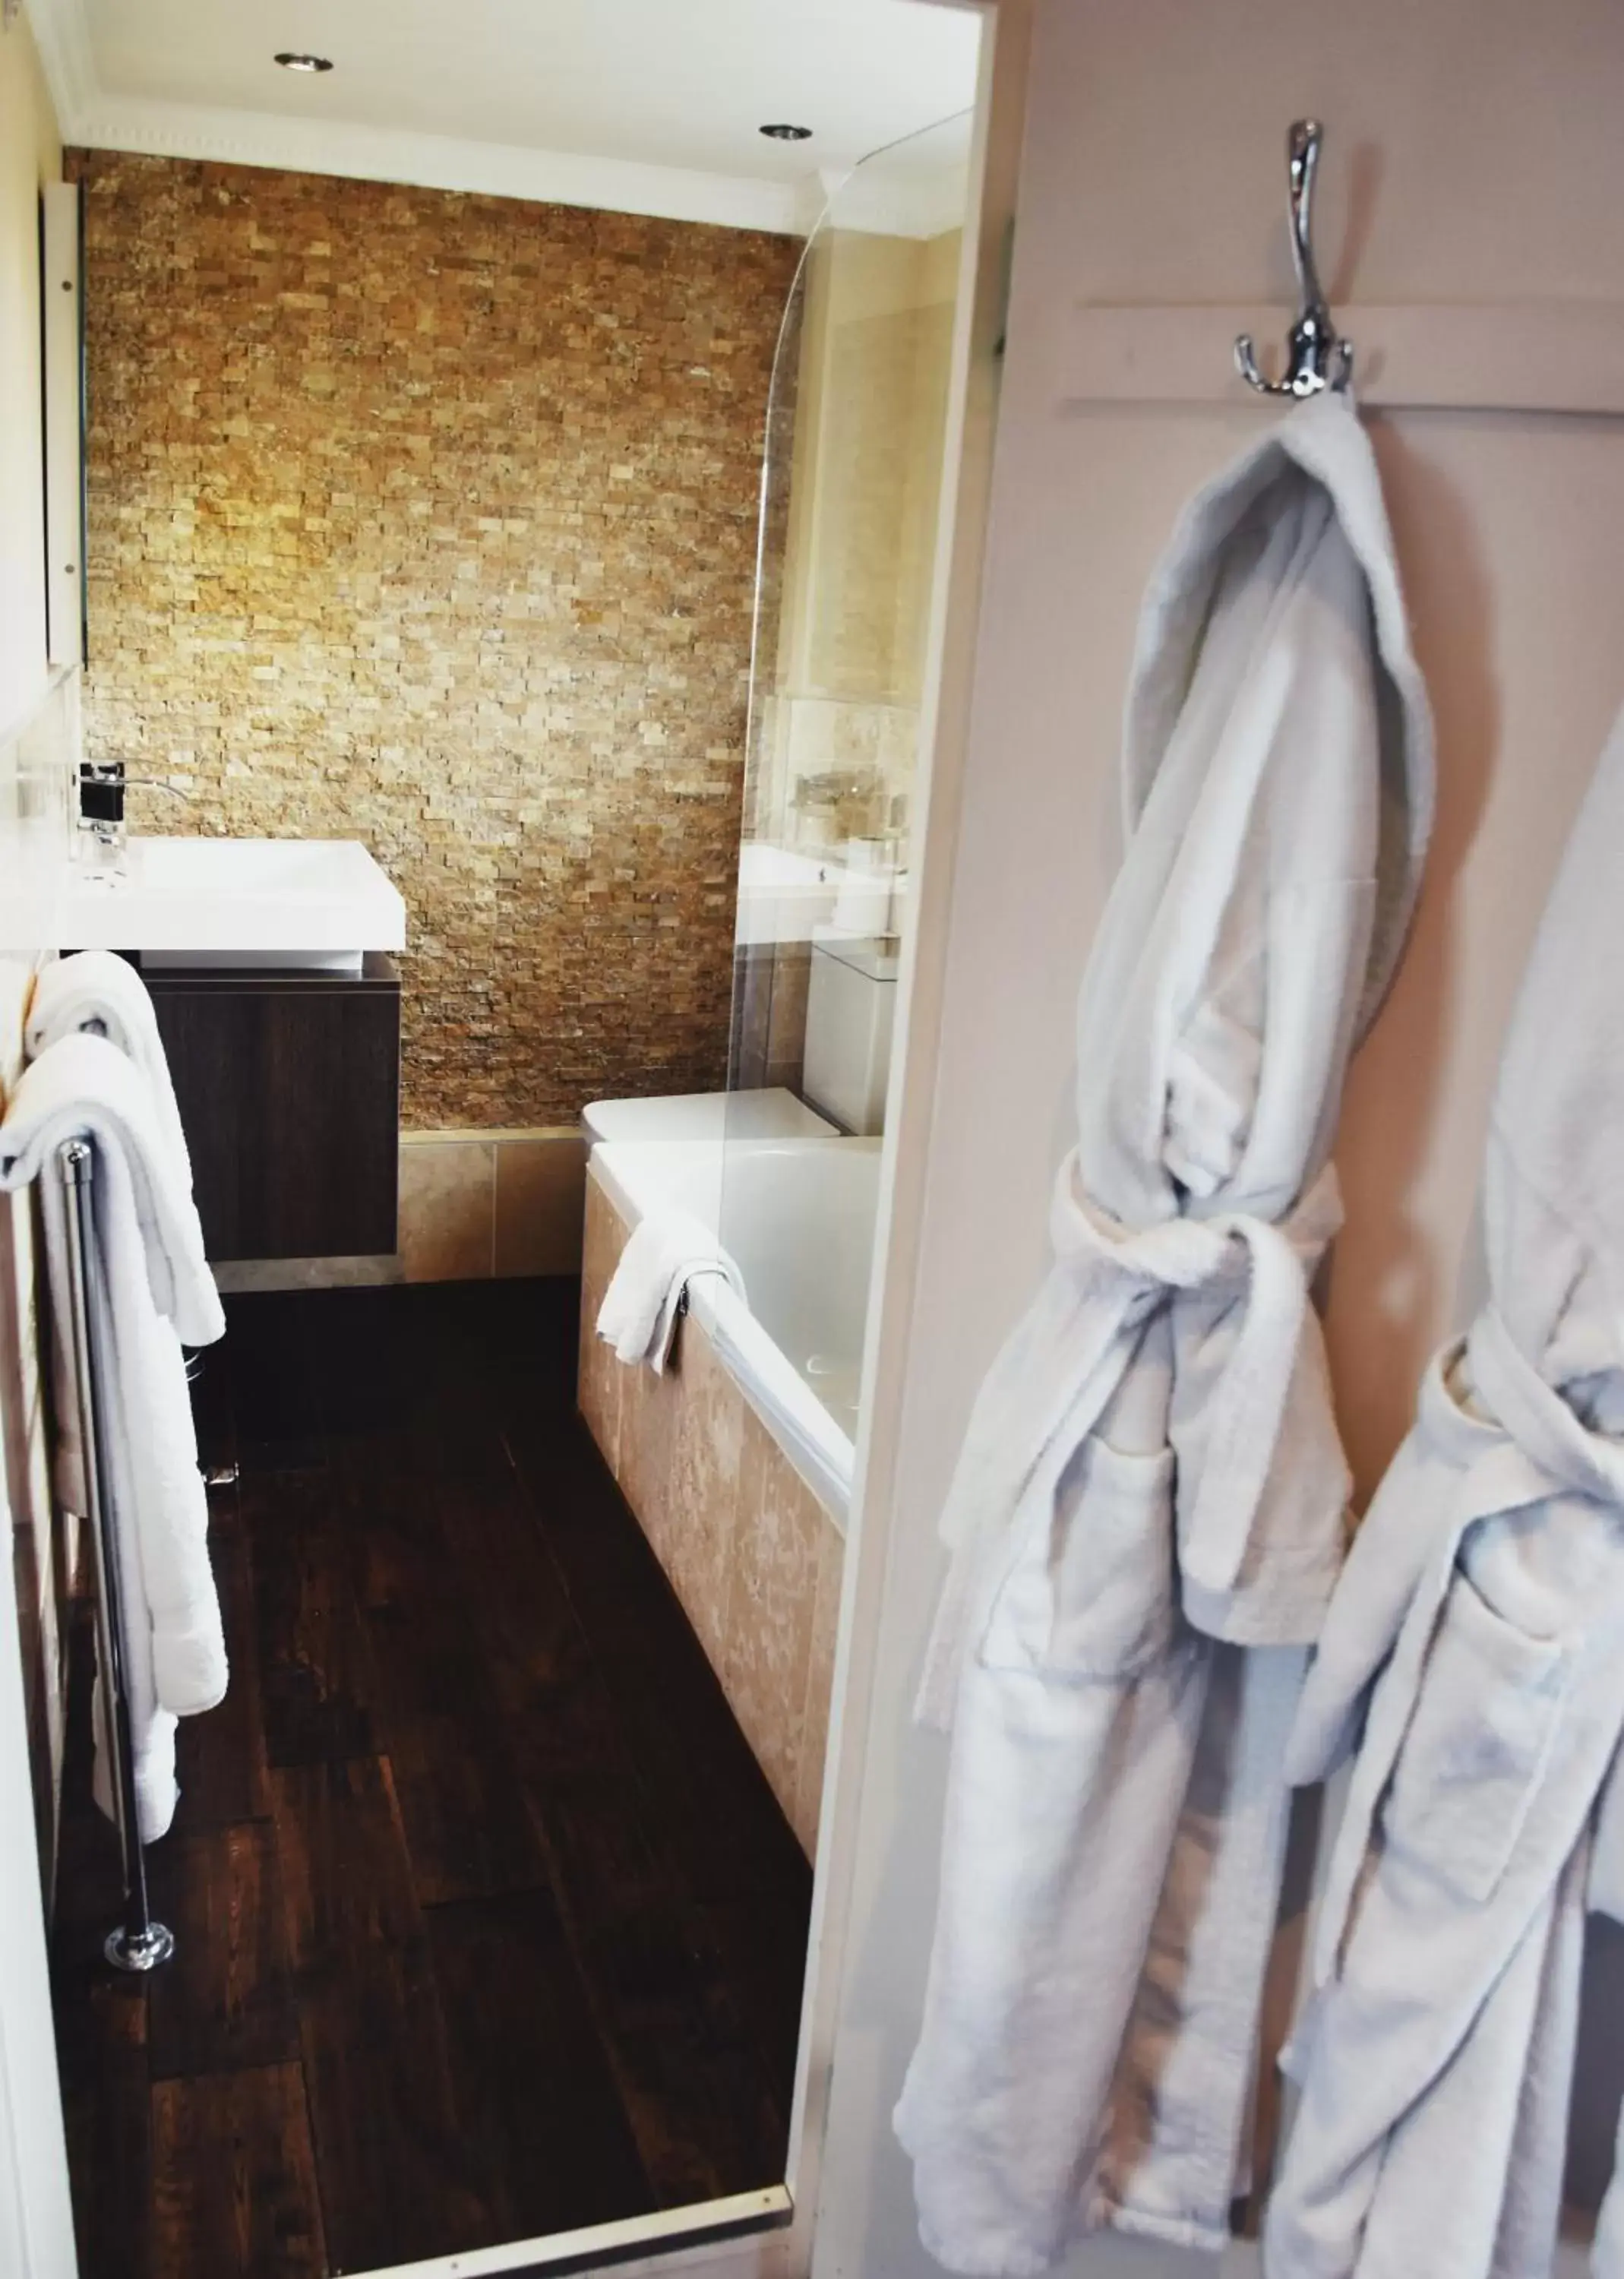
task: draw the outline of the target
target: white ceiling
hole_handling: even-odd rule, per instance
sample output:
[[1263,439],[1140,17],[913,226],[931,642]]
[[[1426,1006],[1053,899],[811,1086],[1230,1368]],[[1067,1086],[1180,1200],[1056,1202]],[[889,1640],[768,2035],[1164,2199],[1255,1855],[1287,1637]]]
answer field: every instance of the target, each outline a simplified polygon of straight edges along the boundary
[[[227,158],[769,227],[806,226],[823,186],[865,155],[973,103],[979,25],[973,9],[927,0],[27,0],[68,141],[187,157]],[[279,70],[272,56],[282,49],[329,55],[335,69],[317,77]],[[810,142],[776,144],[756,131],[772,119],[811,126]]]

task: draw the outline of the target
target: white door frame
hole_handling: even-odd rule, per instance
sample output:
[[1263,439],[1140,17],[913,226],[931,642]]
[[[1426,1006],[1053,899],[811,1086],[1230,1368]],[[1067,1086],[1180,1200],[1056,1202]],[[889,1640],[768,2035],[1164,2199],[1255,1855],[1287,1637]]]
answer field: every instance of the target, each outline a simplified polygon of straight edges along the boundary
[[0,1519],[4,1522],[4,1557],[0,1557],[0,1827],[6,1830],[0,1850],[0,2268],[32,2279],[78,2279],[68,2172],[51,2007],[27,1728],[10,1513],[0,1478]]
[[952,899],[997,398],[1007,255],[1025,88],[1031,0],[936,0],[977,10],[984,28],[968,201],[956,308],[916,780],[916,886],[900,975],[848,1532],[789,2170],[796,2220],[788,2238],[787,2279],[804,2279],[814,2270],[820,2180],[839,2021],[844,2005],[873,1676],[891,1556],[896,1435],[912,1321],[924,1163],[932,1116],[943,955]]
[[[78,2279],[68,2172],[50,1996],[14,1553],[16,1517],[9,1507],[6,1464],[0,1462],[0,2270],[28,2279]],[[0,1196],[0,1439],[17,1448],[28,1446],[35,1418],[8,1413],[34,1381],[23,1356],[34,1328],[28,1260],[18,1258],[17,1234],[27,1204]],[[21,1066],[23,1019],[33,976],[27,963],[0,958],[0,1108]]]

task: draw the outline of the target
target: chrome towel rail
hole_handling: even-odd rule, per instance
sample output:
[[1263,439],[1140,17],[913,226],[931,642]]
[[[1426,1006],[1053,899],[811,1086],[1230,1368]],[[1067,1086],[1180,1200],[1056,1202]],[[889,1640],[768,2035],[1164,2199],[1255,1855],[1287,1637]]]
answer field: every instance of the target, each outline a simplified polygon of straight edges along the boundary
[[174,1953],[174,1935],[151,1915],[141,1834],[133,1732],[127,1690],[125,1614],[119,1554],[118,1516],[107,1458],[107,1429],[101,1389],[105,1383],[99,1345],[98,1255],[94,1226],[96,1156],[88,1139],[65,1140],[57,1154],[65,1194],[73,1380],[95,1566],[103,1743],[122,1850],[126,1899],[125,1922],[108,1935],[103,1950],[109,1962],[128,1973],[147,1973],[168,1960]]

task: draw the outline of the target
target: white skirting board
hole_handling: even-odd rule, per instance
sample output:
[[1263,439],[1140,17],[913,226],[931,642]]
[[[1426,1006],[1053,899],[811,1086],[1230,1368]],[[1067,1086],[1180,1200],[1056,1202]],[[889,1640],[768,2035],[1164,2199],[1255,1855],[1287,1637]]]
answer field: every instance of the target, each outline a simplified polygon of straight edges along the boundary
[[[1354,349],[1353,388],[1360,403],[1374,408],[1624,417],[1624,301],[1504,304],[1333,305],[1333,321]],[[1238,376],[1232,357],[1237,334],[1251,334],[1261,369],[1271,378],[1282,368],[1283,338],[1295,313],[1286,307],[1077,303],[1058,318],[1052,349],[1054,397],[1061,403],[1176,404],[1250,402],[1279,411],[1283,399],[1260,396]]]
[[629,2279],[636,2275],[668,2272],[692,2279],[780,2279],[784,2258],[784,2230],[794,2213],[791,2196],[784,2186],[770,2186],[701,2204],[661,2211],[493,2248],[473,2250],[393,2267],[369,2275],[369,2279],[494,2279],[505,2273],[578,2272],[619,2269]]

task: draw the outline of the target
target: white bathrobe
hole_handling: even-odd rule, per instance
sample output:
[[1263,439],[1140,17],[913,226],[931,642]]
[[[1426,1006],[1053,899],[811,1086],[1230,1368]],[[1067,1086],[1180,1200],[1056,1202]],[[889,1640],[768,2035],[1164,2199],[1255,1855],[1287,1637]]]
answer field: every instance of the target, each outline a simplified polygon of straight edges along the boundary
[[[208,1518],[180,1346],[211,1343],[225,1327],[194,1207],[154,1112],[149,1088],[134,1063],[110,1040],[75,1032],[46,1047],[19,1079],[0,1128],[0,1187],[17,1189],[37,1180],[52,1208],[46,1223],[54,1308],[59,1323],[69,1318],[57,1151],[63,1140],[87,1134],[95,1145],[93,1205],[107,1474],[102,1485],[115,1515],[125,1624],[126,1665],[142,1841],[151,1841],[167,1830],[175,1805],[175,1717],[211,1708],[226,1692],[227,1672],[220,1614],[207,1549]],[[105,1768],[98,1768],[100,1796],[109,1801]]]
[[1056,1263],[978,1396],[943,1529],[955,1554],[925,1673],[921,1714],[954,1730],[938,1924],[921,2037],[895,2118],[915,2166],[923,2237],[938,2260],[964,2274],[1036,2274],[1099,2224],[1218,2250],[1244,2174],[1255,2023],[1280,1879],[1287,1795],[1280,1766],[1306,1661],[1343,1556],[1347,1485],[1308,1284],[1341,1216],[1329,1156],[1347,1057],[1392,978],[1430,828],[1430,720],[1409,644],[1374,457],[1351,404],[1329,396],[1296,410],[1191,503],[1146,597],[1127,711],[1123,764],[1129,846],[1084,979],[1079,1017],[1078,1144],[1060,1171],[1052,1218]]
[[[1465,1337],[1438,1355],[1424,1381],[1416,1420],[1362,1526],[1328,1619],[1289,1756],[1294,1779],[1317,1780],[1359,1744],[1314,1943],[1313,2002],[1290,2061],[1302,2094],[1266,2226],[1269,2279],[1544,2279],[1556,2251],[1586,1891],[1592,1903],[1624,1913],[1624,1834],[1618,1801],[1598,1812],[1624,1727],[1624,718],[1601,759],[1544,917],[1505,1048],[1491,1118],[1482,1195],[1490,1297]],[[1597,2272],[1620,2279],[1624,2209],[1615,2194],[1597,2242]]]

